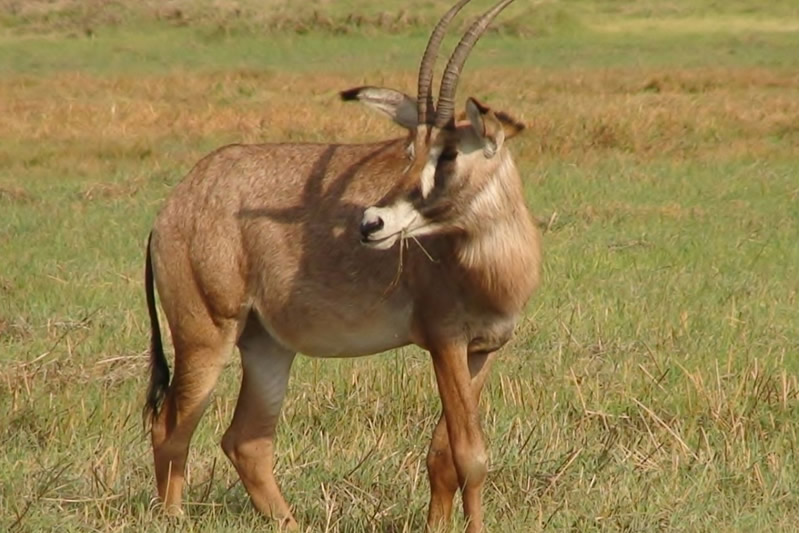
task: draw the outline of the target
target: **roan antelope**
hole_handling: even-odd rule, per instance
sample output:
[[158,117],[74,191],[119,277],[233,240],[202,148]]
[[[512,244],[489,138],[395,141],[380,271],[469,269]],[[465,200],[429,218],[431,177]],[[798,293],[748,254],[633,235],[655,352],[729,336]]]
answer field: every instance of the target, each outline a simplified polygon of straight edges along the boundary
[[[487,471],[487,456],[477,410],[479,396],[495,352],[509,340],[520,314],[538,282],[540,260],[539,235],[525,203],[520,177],[505,143],[524,128],[512,118],[468,98],[464,120],[454,119],[454,97],[459,75],[468,53],[494,17],[512,1],[502,0],[474,22],[458,44],[445,68],[436,105],[431,86],[433,64],[448,23],[469,0],[461,0],[444,15],[433,31],[420,64],[417,101],[393,89],[362,87],[342,92],[342,99],[359,101],[386,114],[410,133],[404,138],[368,144],[273,144],[224,146],[201,160],[173,191],[157,217],[147,245],[146,294],[151,326],[151,372],[145,414],[150,421],[158,493],[168,512],[179,512],[189,442],[233,345],[241,351],[243,378],[233,419],[221,442],[258,511],[293,529],[297,524],[273,476],[275,431],[295,353],[324,358],[373,354],[413,343],[431,352],[442,408],[427,457],[431,494],[427,525],[433,529],[449,522],[456,490],[460,488],[470,533],[483,529],[481,494]],[[172,334],[175,354],[173,382],[163,351],[154,294],[154,281]]]

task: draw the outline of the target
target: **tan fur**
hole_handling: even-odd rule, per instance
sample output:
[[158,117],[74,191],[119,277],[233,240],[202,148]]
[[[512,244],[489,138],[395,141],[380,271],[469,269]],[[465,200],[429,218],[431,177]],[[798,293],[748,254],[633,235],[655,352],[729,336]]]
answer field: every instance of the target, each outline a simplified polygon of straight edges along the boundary
[[[232,346],[237,343],[242,353],[243,383],[233,422],[223,438],[223,446],[258,510],[292,528],[297,525],[272,475],[275,430],[294,353],[325,357],[368,355],[412,343],[430,350],[443,408],[428,455],[431,496],[428,523],[432,529],[449,520],[454,492],[460,487],[471,533],[482,529],[481,492],[487,470],[487,456],[477,415],[477,401],[494,353],[508,341],[519,316],[539,280],[539,235],[524,201],[521,181],[501,134],[496,153],[486,157],[486,136],[502,126],[508,139],[519,130],[511,118],[481,105],[479,118],[488,122],[480,129],[465,121],[445,130],[373,144],[275,144],[226,146],[203,158],[174,190],[155,220],[149,252],[156,284],[175,346],[174,377],[159,408],[153,403],[152,434],[158,491],[167,509],[179,513],[185,463],[190,439]],[[436,219],[435,231],[416,240],[404,240],[385,251],[361,245],[359,227],[367,207],[391,205],[406,198],[418,184],[429,154],[434,150],[457,152],[455,159],[440,162],[436,173],[447,178],[448,188],[432,191],[421,209]],[[415,141],[415,158],[409,163],[408,142]]]

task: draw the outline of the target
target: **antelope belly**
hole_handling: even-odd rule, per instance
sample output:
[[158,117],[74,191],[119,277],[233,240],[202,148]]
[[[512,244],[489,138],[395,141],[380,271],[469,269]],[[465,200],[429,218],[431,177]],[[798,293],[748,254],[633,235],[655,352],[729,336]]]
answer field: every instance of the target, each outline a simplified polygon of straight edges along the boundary
[[373,354],[410,344],[410,309],[384,309],[373,313],[340,313],[332,312],[324,316],[316,313],[312,320],[307,320],[298,327],[280,327],[280,324],[273,323],[274,329],[273,334],[285,345],[305,355],[324,358],[333,357],[354,357]]

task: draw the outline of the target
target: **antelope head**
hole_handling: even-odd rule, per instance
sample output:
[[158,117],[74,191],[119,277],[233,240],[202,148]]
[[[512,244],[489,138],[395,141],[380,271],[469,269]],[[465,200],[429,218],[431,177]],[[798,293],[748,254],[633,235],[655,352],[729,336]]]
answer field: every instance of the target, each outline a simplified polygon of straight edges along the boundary
[[342,92],[343,100],[357,100],[387,115],[399,125],[409,130],[408,152],[410,160],[392,197],[366,209],[361,220],[360,229],[363,245],[377,249],[388,249],[401,239],[455,231],[467,231],[485,222],[487,216],[502,215],[494,211],[502,208],[504,196],[512,196],[519,188],[519,178],[505,143],[525,127],[504,112],[494,111],[473,98],[467,99],[464,112],[457,121],[454,115],[454,97],[461,70],[471,49],[497,14],[514,0],[502,0],[475,21],[456,47],[443,73],[438,99],[434,105],[431,83],[434,61],[448,24],[468,0],[461,0],[447,12],[433,30],[421,62],[418,79],[418,96],[416,101],[402,92],[387,88],[361,87]]

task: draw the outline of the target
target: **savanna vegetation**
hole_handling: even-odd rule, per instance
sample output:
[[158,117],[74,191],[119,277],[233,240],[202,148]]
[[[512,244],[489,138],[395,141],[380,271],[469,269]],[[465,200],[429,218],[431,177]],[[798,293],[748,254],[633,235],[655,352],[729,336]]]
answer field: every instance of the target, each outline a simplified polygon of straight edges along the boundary
[[[465,68],[458,103],[470,94],[525,121],[529,129],[511,144],[544,235],[544,281],[488,382],[481,408],[492,461],[485,496],[489,531],[795,531],[798,527],[798,11],[795,1],[518,0],[477,47]],[[372,1],[190,0],[0,0],[0,531],[248,531],[273,527],[251,509],[246,493],[217,445],[234,409],[240,363],[233,355],[197,433],[190,457],[187,515],[178,523],[162,517],[155,499],[150,446],[141,417],[148,362],[148,325],[142,286],[145,242],[153,216],[170,190],[203,154],[228,142],[373,140],[403,134],[382,117],[337,101],[338,90],[374,83],[413,92],[417,64],[431,26],[448,0]],[[298,358],[279,430],[277,472],[284,491],[305,531],[419,531],[423,527],[428,495],[424,461],[439,405],[428,355],[410,346],[378,357],[335,361]],[[470,15],[490,4],[476,1]]]

